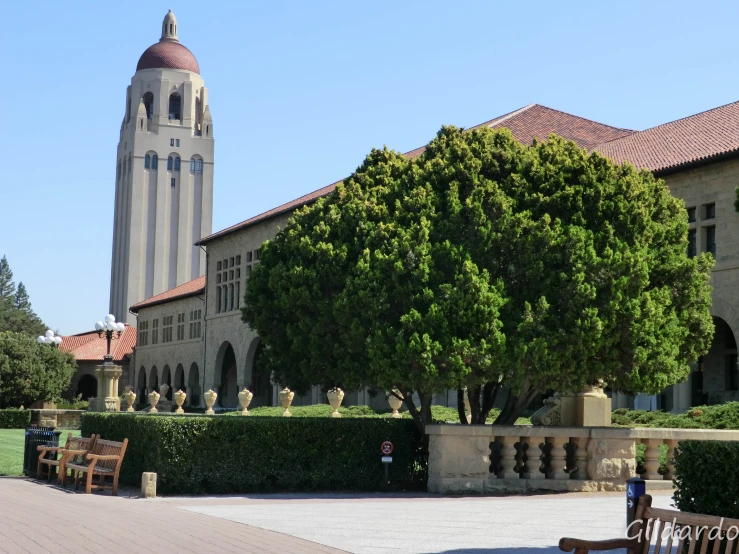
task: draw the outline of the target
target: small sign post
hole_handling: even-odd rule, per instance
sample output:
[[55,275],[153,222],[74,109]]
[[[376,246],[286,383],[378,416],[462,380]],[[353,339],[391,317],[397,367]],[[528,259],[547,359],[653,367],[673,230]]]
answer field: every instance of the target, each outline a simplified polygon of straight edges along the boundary
[[393,451],[393,446],[392,442],[388,441],[384,441],[381,445],[381,451],[383,455],[381,458],[381,462],[384,464],[384,468],[385,484],[389,484],[389,474],[388,476],[389,468],[389,464],[392,463],[392,458],[390,455]]

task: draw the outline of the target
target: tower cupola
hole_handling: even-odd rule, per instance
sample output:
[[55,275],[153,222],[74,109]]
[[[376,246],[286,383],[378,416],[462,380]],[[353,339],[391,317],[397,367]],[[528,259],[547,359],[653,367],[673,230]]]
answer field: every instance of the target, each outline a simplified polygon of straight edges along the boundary
[[175,16],[171,9],[170,9],[164,18],[162,26],[162,31],[161,40],[167,40],[178,41],[177,32],[177,21]]

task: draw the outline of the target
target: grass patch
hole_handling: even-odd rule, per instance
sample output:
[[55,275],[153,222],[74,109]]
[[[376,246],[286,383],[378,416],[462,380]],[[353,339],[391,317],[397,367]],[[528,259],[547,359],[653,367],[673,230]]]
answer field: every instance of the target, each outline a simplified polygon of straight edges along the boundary
[[[25,429],[0,429],[0,476],[17,476],[23,474],[23,454],[25,439]],[[67,434],[71,432],[74,436],[80,436],[80,430],[65,431],[60,436],[60,442],[65,442]]]

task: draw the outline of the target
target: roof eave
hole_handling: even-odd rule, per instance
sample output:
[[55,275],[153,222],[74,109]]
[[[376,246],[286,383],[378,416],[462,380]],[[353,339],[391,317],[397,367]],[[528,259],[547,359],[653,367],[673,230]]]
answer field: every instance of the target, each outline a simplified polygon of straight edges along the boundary
[[739,148],[736,149],[709,156],[652,171],[655,177],[662,177],[676,173],[720,162],[739,157]]
[[163,299],[156,301],[148,302],[143,305],[135,305],[130,307],[129,310],[130,312],[138,314],[139,310],[148,308],[156,306],[170,302],[187,298],[202,295],[205,291],[205,287],[191,292],[181,294],[176,296]]

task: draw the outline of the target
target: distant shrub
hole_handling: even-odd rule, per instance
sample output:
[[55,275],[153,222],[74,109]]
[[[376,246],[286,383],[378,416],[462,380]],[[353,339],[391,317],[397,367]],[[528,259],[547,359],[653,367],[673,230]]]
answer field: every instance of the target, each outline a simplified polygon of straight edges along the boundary
[[9,409],[4,409],[0,410],[0,429],[21,429],[30,426],[31,422],[31,410],[22,410],[11,408]]

